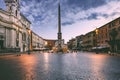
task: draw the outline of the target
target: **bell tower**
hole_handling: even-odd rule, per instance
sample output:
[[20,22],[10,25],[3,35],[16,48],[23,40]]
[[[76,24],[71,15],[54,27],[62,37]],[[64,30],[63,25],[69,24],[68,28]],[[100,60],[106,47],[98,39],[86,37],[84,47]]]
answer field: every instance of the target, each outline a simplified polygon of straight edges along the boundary
[[19,1],[21,0],[4,0],[6,5],[6,11],[17,17],[19,17],[20,13],[20,6]]

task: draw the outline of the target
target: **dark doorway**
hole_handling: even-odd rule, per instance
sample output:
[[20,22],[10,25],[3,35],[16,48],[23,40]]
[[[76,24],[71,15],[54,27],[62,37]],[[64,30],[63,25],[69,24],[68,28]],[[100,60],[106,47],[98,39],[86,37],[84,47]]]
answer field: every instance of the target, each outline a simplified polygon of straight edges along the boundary
[[25,51],[25,47],[26,47],[24,43],[23,48],[23,53]]
[[4,45],[3,43],[5,42],[2,40],[0,40],[0,49],[3,49]]

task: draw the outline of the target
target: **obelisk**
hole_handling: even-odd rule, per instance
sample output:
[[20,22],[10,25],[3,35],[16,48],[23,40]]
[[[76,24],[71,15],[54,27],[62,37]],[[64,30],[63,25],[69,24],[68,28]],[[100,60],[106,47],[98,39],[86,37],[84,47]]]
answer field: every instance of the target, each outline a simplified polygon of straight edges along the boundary
[[61,14],[60,10],[61,12],[60,7],[60,0],[58,3],[58,52],[62,52],[62,47],[61,43],[62,39],[61,26]]

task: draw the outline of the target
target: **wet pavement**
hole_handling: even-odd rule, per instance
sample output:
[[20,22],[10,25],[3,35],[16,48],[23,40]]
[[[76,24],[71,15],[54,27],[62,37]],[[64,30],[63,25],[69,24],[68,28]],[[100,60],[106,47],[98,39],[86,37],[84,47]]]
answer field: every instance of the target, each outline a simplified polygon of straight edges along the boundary
[[22,56],[10,55],[4,56],[0,56],[0,80],[120,80],[120,56],[113,56],[102,54],[87,53],[83,52],[78,52],[80,53],[71,53],[63,54],[45,53],[35,53],[30,55],[24,54],[20,55]]

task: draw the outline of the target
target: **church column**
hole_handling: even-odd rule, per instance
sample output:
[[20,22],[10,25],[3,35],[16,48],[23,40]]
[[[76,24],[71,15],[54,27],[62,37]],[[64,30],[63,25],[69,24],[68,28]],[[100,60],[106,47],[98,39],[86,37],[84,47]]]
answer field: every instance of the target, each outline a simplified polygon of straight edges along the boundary
[[23,52],[23,48],[22,37],[22,32],[20,32],[19,35],[19,42],[20,52]]
[[11,29],[11,34],[10,39],[11,37],[11,42],[10,45],[11,43],[11,48],[15,48],[16,46],[16,31],[13,29]]
[[5,38],[6,36],[5,40],[6,44],[5,43],[6,47],[6,48],[10,48],[12,46],[10,45],[11,37],[10,39],[11,35],[10,29],[6,28],[5,35],[6,33]]

